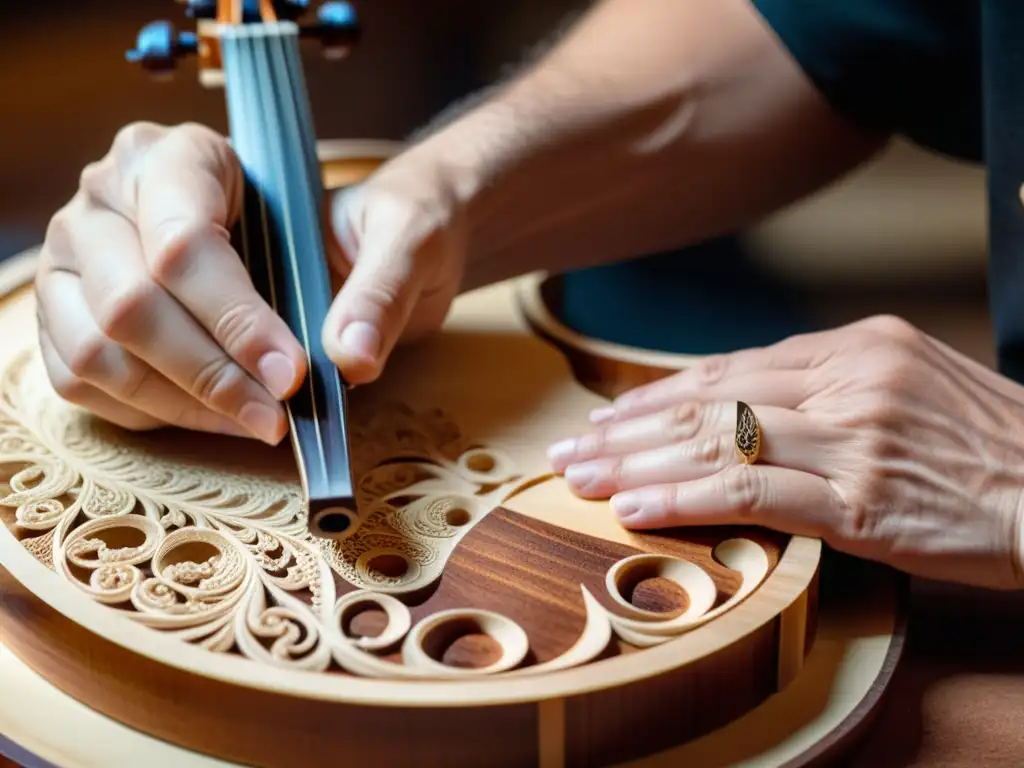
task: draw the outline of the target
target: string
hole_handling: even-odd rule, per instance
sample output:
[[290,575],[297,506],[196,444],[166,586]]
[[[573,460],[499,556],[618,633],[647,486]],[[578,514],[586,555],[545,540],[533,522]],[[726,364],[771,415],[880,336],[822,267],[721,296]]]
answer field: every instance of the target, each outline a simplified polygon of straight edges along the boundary
[[[322,199],[311,107],[306,95],[298,45],[298,28],[291,22],[221,27],[222,53],[227,86],[229,119],[237,153],[258,192],[251,207],[243,204],[243,256],[251,272],[255,272],[253,223],[260,227],[272,306],[279,309],[274,263],[270,230],[278,234],[290,268],[299,334],[303,340],[309,372],[303,392],[309,396],[319,467],[325,491],[332,484],[328,466],[328,446],[347,448],[343,419],[343,384],[339,372],[310,333],[310,323],[324,317],[330,301],[329,280],[319,220]],[[291,408],[288,415],[299,447],[308,446],[306,424],[297,421]],[[330,464],[342,464],[345,496],[351,495],[347,455],[343,452]],[[325,296],[305,296],[301,285],[326,285]],[[327,402],[319,403],[316,390],[322,375]],[[290,156],[298,149],[302,162],[289,166],[285,152]],[[323,426],[331,433],[326,445]],[[303,470],[311,494],[313,484]],[[260,220],[250,221],[250,212]],[[266,123],[268,131],[259,130]]]

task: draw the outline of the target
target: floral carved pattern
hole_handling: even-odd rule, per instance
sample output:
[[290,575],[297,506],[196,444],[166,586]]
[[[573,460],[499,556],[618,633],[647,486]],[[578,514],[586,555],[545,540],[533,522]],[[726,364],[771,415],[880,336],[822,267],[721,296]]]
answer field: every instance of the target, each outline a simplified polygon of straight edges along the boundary
[[[352,439],[361,525],[350,537],[336,541],[313,538],[306,529],[306,514],[297,480],[279,467],[257,472],[168,447],[173,441],[159,435],[128,435],[63,402],[50,387],[38,353],[31,350],[11,360],[0,379],[0,466],[7,489],[0,501],[2,519],[30,553],[75,588],[122,617],[213,652],[239,654],[255,662],[311,671],[338,669],[365,676],[431,678],[488,674],[533,675],[585,663],[599,655],[615,635],[636,647],[652,646],[709,621],[749,595],[768,574],[768,556],[754,541],[734,538],[717,545],[715,558],[742,576],[742,587],[720,606],[712,579],[700,566],[682,559],[651,555],[623,559],[608,574],[607,588],[614,598],[623,569],[640,567],[677,582],[688,594],[686,610],[675,616],[652,615],[615,596],[618,611],[610,611],[581,585],[587,623],[577,642],[562,655],[540,664],[523,665],[530,649],[526,632],[504,615],[470,608],[442,611],[415,621],[403,597],[436,583],[459,542],[494,508],[534,478],[518,476],[508,456],[470,441],[451,417],[440,410],[417,411],[398,403],[353,417]],[[449,667],[426,652],[426,636],[443,621],[471,619],[501,647],[498,659],[482,667]],[[371,603],[386,615],[387,625],[376,636],[355,636],[344,629],[354,610]]]

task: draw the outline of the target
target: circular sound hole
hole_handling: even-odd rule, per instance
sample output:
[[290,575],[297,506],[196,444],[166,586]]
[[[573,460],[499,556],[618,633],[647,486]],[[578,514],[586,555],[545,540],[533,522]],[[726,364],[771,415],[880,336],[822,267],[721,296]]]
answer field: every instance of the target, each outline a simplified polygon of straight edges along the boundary
[[388,579],[400,579],[408,573],[409,565],[406,559],[396,554],[382,554],[371,558],[367,564],[367,569],[373,573]]
[[423,649],[429,657],[450,667],[476,669],[487,667],[496,663],[501,659],[504,653],[502,645],[495,639],[484,632],[478,622],[470,618],[460,618],[446,622],[430,631],[423,641]]
[[492,456],[484,452],[478,452],[469,457],[466,463],[469,469],[475,472],[484,473],[492,471],[496,466],[496,461]]
[[365,638],[373,638],[381,635],[388,625],[388,616],[385,610],[371,602],[365,602],[352,607],[350,611],[345,617],[342,630],[348,637]]
[[471,514],[465,509],[457,507],[451,509],[446,512],[445,517],[446,523],[452,527],[460,527],[469,523],[471,519]]
[[636,608],[654,613],[679,614],[686,610],[689,604],[688,596],[682,587],[670,579],[658,576],[642,579],[636,583],[628,593],[622,595]]
[[336,509],[327,509],[317,518],[317,524],[322,532],[333,535],[345,532],[351,525],[351,516],[346,510]]

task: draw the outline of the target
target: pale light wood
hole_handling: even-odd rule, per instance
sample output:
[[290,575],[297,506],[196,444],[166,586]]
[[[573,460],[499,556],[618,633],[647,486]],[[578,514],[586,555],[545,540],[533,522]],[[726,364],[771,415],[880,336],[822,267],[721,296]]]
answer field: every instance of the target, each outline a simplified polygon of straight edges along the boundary
[[[879,568],[860,590],[838,603],[823,602],[816,642],[799,677],[789,687],[733,723],[693,743],[630,763],[622,768],[673,768],[685,764],[711,768],[719,766],[751,766],[775,768],[808,753],[855,716],[858,706],[872,698],[881,680],[883,687],[902,638],[897,634],[898,596],[890,574]],[[99,768],[142,763],[149,768],[236,768],[240,765],[185,750],[117,723],[69,697],[24,664],[16,655],[0,645],[0,678],[14,695],[0,696],[0,732],[23,748],[61,768]]]
[[[752,643],[785,619],[790,627],[807,626],[808,596],[817,572],[821,543],[811,539],[791,538],[774,567],[753,594],[706,625],[654,647],[534,677],[483,680],[447,684],[311,674],[259,665],[230,654],[214,654],[127,621],[112,620],[106,608],[75,593],[0,526],[0,592],[30,609],[4,616],[4,655],[13,648],[47,678],[113,716],[173,740],[176,735],[165,712],[146,713],[146,702],[162,699],[169,684],[197,706],[217,701],[216,710],[231,710],[230,701],[250,716],[275,717],[283,733],[248,727],[243,735],[237,721],[210,722],[209,732],[186,735],[207,749],[237,754],[237,742],[255,739],[272,765],[284,751],[281,742],[314,734],[319,713],[364,736],[387,729],[379,715],[397,707],[395,716],[420,733],[423,740],[375,753],[372,743],[347,742],[352,759],[380,759],[384,754],[433,755],[447,765],[477,764],[476,740],[497,732],[516,738],[516,723],[533,723],[538,761],[559,766],[571,748],[580,751],[580,722],[602,733],[619,715],[618,709],[602,709],[601,694],[607,691],[650,703],[657,696],[644,689],[660,681],[686,686],[687,672],[716,663],[725,650]],[[588,410],[604,400],[573,382],[567,361],[554,349],[531,337],[536,321],[523,315],[524,297],[541,284],[537,278],[489,287],[460,298],[441,335],[399,353],[385,378],[362,403],[364,410],[398,397],[416,407],[453,407],[474,432],[513,460],[532,482],[504,500],[504,510],[601,541],[644,549],[650,544],[616,525],[606,503],[585,502],[572,495],[560,479],[548,476],[542,449],[550,439],[584,428]],[[97,671],[134,670],[132,686],[97,690],[92,671],[62,661],[85,651]],[[22,291],[0,306],[0,327],[28,327],[33,321],[32,293]],[[357,179],[375,164],[366,146],[347,148],[358,169],[345,168],[345,147],[335,146],[332,162],[339,178]],[[513,719],[484,726],[489,710],[479,707],[498,704]],[[442,385],[442,374],[477,385],[470,393]],[[11,354],[13,333],[0,337],[0,358]],[[790,655],[802,645],[788,629],[782,633]],[[55,638],[44,653],[37,653],[39,636]],[[306,753],[307,764],[316,764],[320,753],[315,746]],[[784,695],[803,676],[787,674],[788,689],[769,701]],[[882,653],[883,662],[895,641],[891,630]],[[522,382],[509,381],[507,370],[525,373]],[[680,365],[680,359],[660,358],[667,367]],[[457,731],[452,730],[452,717],[461,718]],[[508,389],[516,383],[524,385],[514,394]]]

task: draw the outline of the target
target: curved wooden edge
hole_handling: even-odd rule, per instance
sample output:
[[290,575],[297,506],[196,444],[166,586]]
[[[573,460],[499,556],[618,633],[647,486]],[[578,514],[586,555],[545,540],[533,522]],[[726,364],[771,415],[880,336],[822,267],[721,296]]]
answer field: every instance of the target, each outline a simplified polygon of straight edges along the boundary
[[5,768],[9,765],[15,765],[24,768],[59,768],[53,764],[34,754],[11,739],[0,733],[0,768]]
[[[638,654],[618,656],[534,678],[508,679],[497,678],[434,682],[430,683],[342,677],[268,667],[245,658],[210,652],[112,614],[107,607],[86,599],[28,552],[7,528],[0,525],[0,568],[36,599],[82,629],[136,657],[177,670],[181,674],[196,675],[221,683],[288,696],[366,705],[400,705],[404,707],[456,707],[532,703],[551,698],[570,698],[635,683],[682,667],[733,644],[768,623],[808,591],[817,573],[822,544],[816,539],[793,537],[775,568],[755,594],[716,620],[714,633],[696,630]],[[49,652],[43,645],[26,642],[9,648],[34,667],[46,660]],[[0,604],[0,619],[10,627],[26,616]],[[30,628],[25,637],[36,635]]]
[[781,768],[813,768],[833,764],[851,753],[874,724],[884,707],[891,682],[902,659],[906,646],[910,608],[910,578],[903,574],[890,570],[896,589],[895,622],[888,649],[879,672],[866,694],[855,707],[828,735],[798,756],[785,763]]
[[[619,656],[535,678],[508,680],[497,678],[430,684],[415,682],[336,677],[267,667],[241,657],[214,654],[111,614],[107,608],[82,597],[23,548],[10,531],[0,525],[0,567],[38,599],[92,633],[132,653],[190,674],[198,674],[217,681],[292,696],[375,705],[400,703],[404,706],[452,706],[533,703],[546,699],[578,696],[629,684],[676,669],[717,652],[771,621],[804,596],[816,577],[821,553],[821,541],[796,536],[790,541],[772,572],[754,594],[715,621],[713,634],[705,626],[639,654]],[[28,285],[39,249],[30,249],[0,267],[0,299]],[[19,650],[30,657],[34,649],[27,646]],[[512,287],[522,295],[518,281]],[[338,142],[350,148],[355,142]],[[601,675],[593,674],[599,664]]]
[[[698,363],[704,357],[639,349],[588,337],[573,330],[558,319],[552,309],[560,306],[561,276],[537,272],[520,281],[517,287],[517,302],[530,327],[540,336],[560,350],[567,357],[579,382],[598,394],[612,398],[624,391],[669,375]],[[880,709],[890,682],[902,657],[906,636],[910,580],[897,573],[899,581],[896,623],[884,662],[870,689],[852,712],[823,739],[800,755],[785,763],[785,768],[824,765],[846,753],[872,724]]]
[[[854,604],[826,605],[823,615],[823,633],[827,641],[811,651],[806,669],[792,686],[725,728],[708,734],[697,742],[624,764],[630,768],[671,768],[686,764],[712,768],[741,765],[762,768],[791,768],[825,764],[846,754],[851,742],[869,725],[878,709],[904,646],[906,590],[890,589],[884,582],[860,593]],[[22,755],[32,754],[39,762],[25,761],[25,765],[68,768],[118,764],[126,755],[153,767],[184,765],[233,768],[238,764],[189,751],[104,717],[51,685],[0,645],[0,674],[20,696],[0,698],[0,730],[5,732]],[[879,648],[879,626],[888,637],[884,650]],[[886,571],[881,578],[893,583],[899,575]],[[766,724],[774,730],[763,733]]]
[[560,306],[561,276],[538,272],[519,279],[516,289],[516,299],[520,310],[532,330],[560,350],[569,361],[577,378],[582,385],[603,396],[611,398],[626,390],[658,379],[687,368],[703,360],[704,356],[679,354],[642,349],[591,338],[572,330],[557,318],[551,308]]

